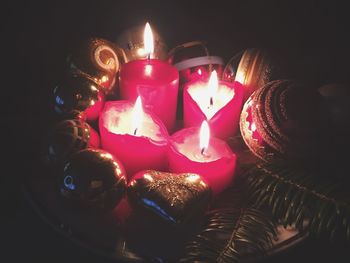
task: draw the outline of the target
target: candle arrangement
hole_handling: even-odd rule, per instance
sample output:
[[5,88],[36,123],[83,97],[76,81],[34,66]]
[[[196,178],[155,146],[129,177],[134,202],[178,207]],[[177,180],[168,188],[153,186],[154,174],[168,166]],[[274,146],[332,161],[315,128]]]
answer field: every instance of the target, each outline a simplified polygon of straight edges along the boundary
[[[145,243],[138,233],[144,230],[151,231],[148,238],[160,229],[163,235],[154,237],[157,241],[157,247],[161,246],[168,232],[175,236],[193,231],[200,225],[205,227],[185,249],[192,249],[183,262],[200,261],[210,246],[216,248],[204,257],[211,263],[213,258],[231,261],[239,254],[234,246],[242,239],[255,251],[272,247],[277,229],[275,222],[270,221],[261,207],[270,209],[284,227],[295,223],[299,231],[304,230],[306,222],[311,222],[310,231],[322,231],[324,226],[344,231],[349,239],[350,228],[348,206],[324,186],[313,189],[303,177],[292,177],[284,165],[281,169],[278,162],[303,164],[319,159],[324,139],[325,121],[327,119],[320,96],[307,90],[303,84],[291,79],[275,79],[266,72],[273,67],[266,54],[256,49],[249,49],[241,56],[236,70],[234,66],[237,56],[230,60],[223,70],[223,60],[216,56],[210,56],[205,47],[206,55],[179,60],[174,60],[174,54],[180,49],[199,44],[195,42],[176,47],[167,54],[165,42],[157,32],[155,44],[149,23],[144,28],[142,42],[140,26],[124,32],[115,43],[100,38],[90,38],[76,53],[70,54],[68,61],[69,72],[54,89],[53,107],[60,120],[52,129],[45,140],[44,151],[46,163],[55,169],[55,188],[67,209],[86,211],[103,216],[116,213],[118,218],[129,217],[129,210],[134,218],[122,222],[135,222],[142,225],[144,229],[135,228],[137,243]],[[154,257],[152,248],[139,250],[145,258]],[[215,210],[217,203],[227,194],[222,210]],[[261,229],[259,243],[257,247],[254,237],[256,229]],[[223,244],[220,235],[232,237],[229,245]],[[242,168],[247,163],[255,169],[250,170]],[[244,153],[249,151],[250,156],[249,161],[245,160]],[[327,223],[316,221],[326,216]],[[234,144],[235,139],[242,142],[239,147]],[[240,187],[240,199],[235,195]],[[318,205],[311,209],[310,201]],[[339,186],[331,184],[334,190]],[[232,200],[240,200],[239,204]]]

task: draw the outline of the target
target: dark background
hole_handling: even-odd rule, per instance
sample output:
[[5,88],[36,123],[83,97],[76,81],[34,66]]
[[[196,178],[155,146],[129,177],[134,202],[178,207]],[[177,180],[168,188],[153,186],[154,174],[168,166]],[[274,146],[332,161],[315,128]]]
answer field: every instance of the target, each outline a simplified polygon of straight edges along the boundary
[[[144,24],[147,20],[156,26],[170,48],[187,41],[196,40],[206,41],[211,54],[223,57],[226,61],[237,52],[248,47],[269,47],[287,55],[295,67],[293,73],[297,77],[311,79],[318,85],[335,82],[349,84],[350,75],[347,18],[346,8],[333,1],[322,3],[315,1],[299,4],[293,2],[277,1],[273,3],[261,1],[103,1],[86,3],[82,1],[67,2],[63,1],[38,3],[31,1],[22,2],[12,1],[5,17],[5,29],[2,41],[11,47],[3,53],[10,58],[3,86],[3,99],[5,110],[3,115],[5,135],[3,143],[6,147],[5,153],[3,179],[9,179],[3,183],[2,191],[4,204],[0,213],[5,223],[1,225],[1,241],[6,245],[1,247],[1,257],[8,257],[4,262],[40,261],[55,262],[104,262],[104,260],[84,249],[74,245],[41,222],[39,218],[22,197],[20,188],[23,178],[30,177],[37,159],[40,141],[48,126],[49,102],[53,87],[60,78],[65,65],[65,60],[68,50],[75,44],[88,37],[101,37],[113,41],[124,30],[132,26]],[[343,244],[330,244],[324,240],[311,240],[267,262],[292,262],[299,261],[330,262],[349,262],[350,256]]]

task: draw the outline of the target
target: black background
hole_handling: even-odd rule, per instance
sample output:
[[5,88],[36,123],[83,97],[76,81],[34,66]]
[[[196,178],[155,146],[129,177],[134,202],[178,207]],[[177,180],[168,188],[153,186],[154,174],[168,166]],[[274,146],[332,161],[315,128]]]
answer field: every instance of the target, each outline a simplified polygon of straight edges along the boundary
[[[41,3],[32,1],[20,2],[13,1],[6,12],[2,42],[11,46],[3,53],[10,58],[10,63],[6,67],[2,99],[5,107],[2,128],[5,132],[3,144],[6,150],[3,178],[8,179],[1,185],[4,203],[1,215],[5,223],[1,224],[3,244],[0,257],[6,257],[5,262],[37,261],[58,262],[105,262],[105,260],[84,249],[75,246],[44,224],[40,220],[23,199],[20,190],[21,180],[31,175],[34,164],[37,160],[40,141],[48,126],[49,102],[53,87],[61,76],[68,50],[75,44],[88,37],[101,37],[113,41],[124,30],[135,25],[140,25],[148,21],[156,26],[170,48],[187,41],[196,40],[206,41],[211,54],[223,57],[226,61],[239,50],[250,47],[268,47],[285,53],[297,66],[294,73],[296,77],[312,79],[318,85],[335,82],[349,84],[350,75],[347,18],[346,8],[333,1],[322,3],[318,1],[310,1],[302,3],[279,1],[273,3],[262,1],[102,1],[91,3],[83,1],[66,2],[62,1]],[[311,240],[267,262],[292,262],[299,261],[330,262],[349,262],[350,256],[343,244],[330,244],[323,240]]]

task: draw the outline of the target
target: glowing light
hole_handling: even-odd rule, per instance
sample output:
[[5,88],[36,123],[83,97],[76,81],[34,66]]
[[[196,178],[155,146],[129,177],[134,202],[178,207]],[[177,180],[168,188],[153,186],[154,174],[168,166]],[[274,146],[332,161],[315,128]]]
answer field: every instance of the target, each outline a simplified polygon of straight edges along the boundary
[[242,84],[247,84],[245,83],[246,75],[243,71],[239,70],[236,75],[235,77],[235,81],[236,81]]
[[140,127],[143,120],[143,114],[141,98],[139,95],[135,103],[132,114],[132,129],[133,135],[136,135],[137,133],[137,131]]
[[197,73],[199,74],[197,75],[202,75],[202,73],[201,69],[198,69]]
[[204,154],[205,151],[208,147],[209,146],[210,132],[209,126],[207,121],[203,121],[200,128],[200,136],[199,141],[201,152],[201,154]]
[[[92,85],[90,86],[91,90],[96,91],[97,91],[97,90],[96,86]],[[105,76],[102,77],[102,78],[103,79]]]
[[151,55],[154,51],[154,43],[152,31],[150,26],[148,22],[147,22],[145,27],[144,34],[144,51],[145,55],[146,55],[150,57]]
[[195,174],[191,175],[187,177],[186,176],[186,180],[192,183],[195,182],[200,179],[199,175]]
[[145,56],[145,52],[144,48],[138,48],[136,52],[137,52],[138,56],[141,57]]
[[104,75],[103,77],[102,75],[101,82],[103,83],[107,82],[109,80],[108,76]]
[[252,123],[251,125],[251,129],[254,133],[255,132],[257,128],[256,127],[255,123]]
[[216,92],[217,94],[218,86],[218,81],[217,72],[214,70],[211,74],[208,84],[208,92],[210,99],[210,106],[214,105],[213,104],[213,102]]
[[152,176],[148,174],[144,174],[144,176],[143,177],[149,181],[151,182],[154,181],[153,177]]
[[152,72],[152,66],[147,64],[146,66],[145,64],[145,73],[147,76],[151,76]]
[[113,159],[113,156],[109,153],[100,153],[100,156],[103,158],[109,159]]

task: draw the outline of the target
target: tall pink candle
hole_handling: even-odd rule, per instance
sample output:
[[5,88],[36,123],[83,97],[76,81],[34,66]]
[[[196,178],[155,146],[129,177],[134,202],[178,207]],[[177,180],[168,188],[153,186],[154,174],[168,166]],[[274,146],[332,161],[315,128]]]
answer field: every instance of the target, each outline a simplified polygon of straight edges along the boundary
[[[179,78],[179,73],[175,67],[161,60],[151,58],[153,51],[153,38],[151,32],[147,34],[147,30],[145,30],[145,52],[146,59],[142,60],[134,60],[123,65],[120,71],[120,75],[119,79],[120,83],[120,94],[122,99],[135,101],[138,96],[141,96],[145,109],[150,110],[156,114],[163,122],[169,131],[172,131],[175,125]],[[146,46],[151,41],[150,47]]]
[[134,124],[135,113],[134,104],[129,101],[111,101],[106,103],[104,108],[100,115],[99,124],[100,133],[102,148],[114,155],[123,163],[129,179],[135,173],[141,170],[148,169],[163,170],[167,167],[166,155],[168,143],[168,133],[166,128],[156,115],[150,112],[141,110],[143,118],[139,118],[139,123]]
[[243,89],[241,84],[237,82],[231,83],[217,80],[217,77],[213,79],[213,73],[216,77],[216,73],[214,70],[209,82],[198,80],[188,83],[184,88],[183,101],[184,99],[184,126],[187,127],[199,126],[204,120],[208,120],[214,136],[224,139],[234,135],[238,131],[240,114],[243,100]]
[[[168,159],[170,171],[178,173],[185,172],[191,172],[199,174],[207,180],[215,195],[219,193],[231,184],[233,179],[236,165],[236,155],[232,151],[226,142],[220,139],[207,135],[207,146],[200,140],[200,129],[195,127],[182,129],[171,136],[168,152]],[[206,127],[202,124],[201,131]]]

